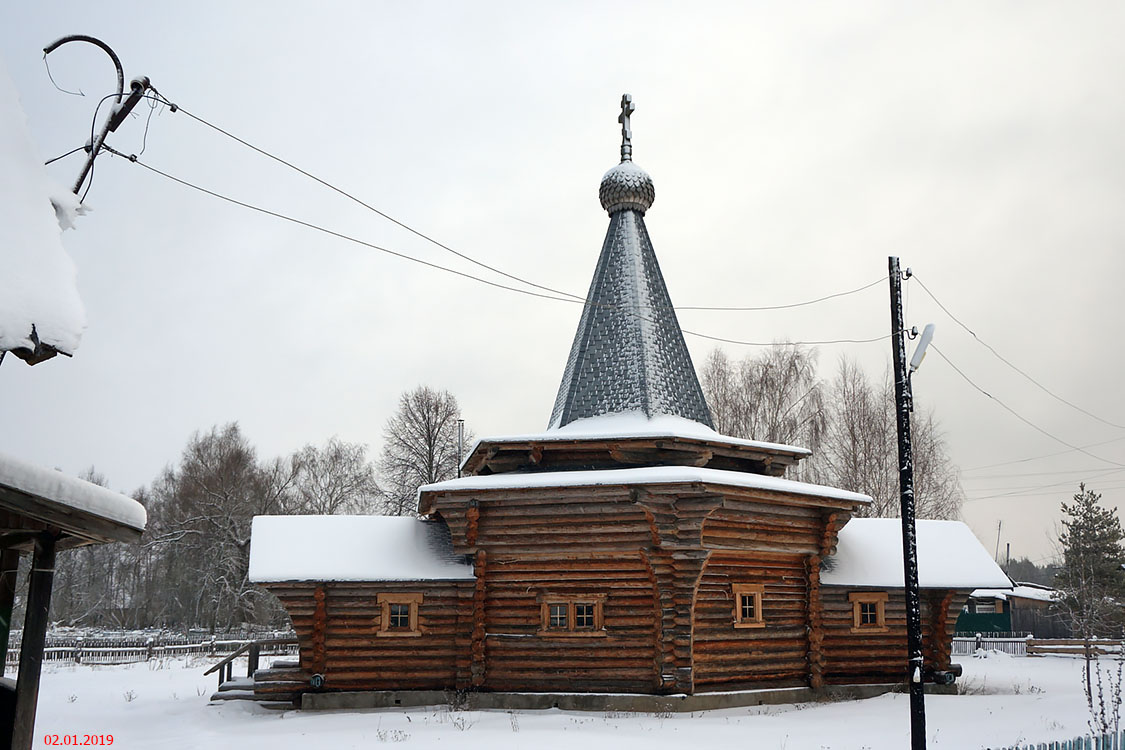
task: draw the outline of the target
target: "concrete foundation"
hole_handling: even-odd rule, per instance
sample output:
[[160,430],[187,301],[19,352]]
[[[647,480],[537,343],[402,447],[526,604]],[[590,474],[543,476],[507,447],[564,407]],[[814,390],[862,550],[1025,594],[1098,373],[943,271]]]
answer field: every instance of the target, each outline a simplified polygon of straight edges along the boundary
[[[468,710],[539,710],[556,708],[571,711],[612,711],[650,713],[685,712],[762,705],[863,699],[891,692],[903,692],[906,686],[902,684],[833,686],[819,689],[804,687],[677,695],[613,694],[591,693],[524,693],[431,691],[376,691],[306,692],[301,697],[301,708],[305,710],[341,710],[386,709],[429,706],[448,706]],[[954,686],[926,685],[926,693],[948,694],[957,692]]]

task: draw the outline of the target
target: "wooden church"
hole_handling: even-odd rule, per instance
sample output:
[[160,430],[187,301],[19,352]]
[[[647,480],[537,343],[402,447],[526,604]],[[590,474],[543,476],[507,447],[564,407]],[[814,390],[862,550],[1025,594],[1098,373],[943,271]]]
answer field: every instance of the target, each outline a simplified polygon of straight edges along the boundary
[[[299,692],[458,690],[505,693],[622,693],[660,695],[903,682],[907,668],[900,529],[897,520],[851,518],[871,500],[866,495],[784,479],[785,470],[810,454],[803,448],[726,437],[716,433],[643,220],[654,201],[653,180],[631,161],[630,98],[623,99],[621,162],[603,176],[598,194],[610,222],[547,429],[541,433],[485,439],[472,448],[463,465],[463,477],[420,488],[418,518],[295,516],[254,519],[250,578],[280,597],[300,641],[300,661],[255,683],[268,693],[271,680],[300,686]],[[926,674],[949,670],[952,626],[972,588],[1011,585],[964,524],[923,520],[918,527]],[[312,554],[293,555],[298,544]]]

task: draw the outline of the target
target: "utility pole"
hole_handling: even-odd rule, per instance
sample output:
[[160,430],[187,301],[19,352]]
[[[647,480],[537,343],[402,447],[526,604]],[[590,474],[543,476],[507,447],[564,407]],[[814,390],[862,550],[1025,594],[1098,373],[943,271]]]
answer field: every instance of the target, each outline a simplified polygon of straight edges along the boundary
[[78,195],[97,158],[109,133],[115,132],[129,114],[151,87],[150,80],[144,76],[133,79],[130,84],[130,94],[123,101],[124,91],[124,73],[119,57],[107,44],[96,38],[85,35],[70,35],[59,39],[44,48],[44,58],[59,47],[70,42],[84,42],[92,44],[103,50],[111,59],[115,67],[117,76],[117,91],[114,103],[110,110],[100,131],[85,147],[88,156],[84,166],[73,188],[73,194]]
[[[913,478],[913,464],[910,414],[913,408],[910,380],[906,357],[901,285],[904,277],[900,271],[899,258],[891,256],[889,262],[890,298],[898,442],[900,497],[904,568],[904,582],[908,644],[908,678],[910,702],[911,750],[926,750],[926,728],[924,694],[923,649],[917,559],[917,543]],[[911,275],[907,269],[906,279]]]
[[461,465],[464,459],[464,419],[458,417],[457,421],[458,433],[458,459],[457,476],[459,479],[462,475]]

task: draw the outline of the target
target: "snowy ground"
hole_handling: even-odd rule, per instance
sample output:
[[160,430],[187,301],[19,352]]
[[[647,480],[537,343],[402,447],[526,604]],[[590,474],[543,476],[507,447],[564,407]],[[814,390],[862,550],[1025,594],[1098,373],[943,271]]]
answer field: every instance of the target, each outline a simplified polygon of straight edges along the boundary
[[[907,698],[903,695],[887,695],[867,700],[734,709],[686,714],[639,714],[549,711],[451,711],[445,707],[419,709],[339,712],[276,712],[243,702],[207,705],[216,684],[213,676],[202,677],[208,662],[175,661],[163,665],[139,664],[114,667],[82,666],[47,667],[42,680],[35,747],[43,747],[44,734],[113,734],[115,748],[157,750],[168,748],[237,748],[241,750],[341,750],[397,743],[416,748],[527,748],[536,750],[612,748],[637,748],[746,747],[797,750],[843,749],[898,750],[908,746]],[[966,674],[961,680],[965,695],[927,697],[929,747],[961,750],[1067,738],[1086,732],[1086,710],[1080,682],[1080,661],[1067,658],[1023,658],[992,654],[987,659],[961,658]]]

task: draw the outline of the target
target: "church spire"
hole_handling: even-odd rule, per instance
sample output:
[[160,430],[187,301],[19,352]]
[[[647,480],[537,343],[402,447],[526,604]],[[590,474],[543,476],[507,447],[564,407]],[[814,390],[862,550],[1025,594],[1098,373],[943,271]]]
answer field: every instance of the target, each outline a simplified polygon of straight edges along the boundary
[[711,418],[644,223],[644,215],[654,202],[655,192],[651,177],[632,162],[631,115],[634,109],[631,95],[623,95],[619,120],[622,126],[621,163],[608,171],[600,182],[599,199],[610,216],[610,223],[563,376],[548,427],[559,428],[575,420],[608,414],[642,411],[646,416],[674,415],[712,427]]

